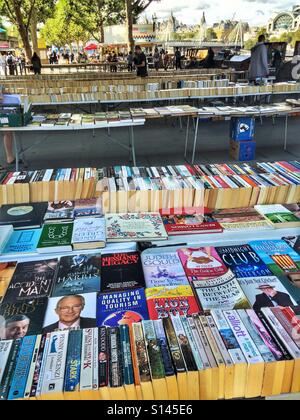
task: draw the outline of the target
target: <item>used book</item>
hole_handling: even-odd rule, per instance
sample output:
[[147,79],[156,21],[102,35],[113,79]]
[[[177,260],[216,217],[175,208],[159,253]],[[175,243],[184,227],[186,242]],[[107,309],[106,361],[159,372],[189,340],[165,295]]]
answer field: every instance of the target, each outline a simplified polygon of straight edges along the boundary
[[289,228],[300,227],[300,219],[294,213],[289,210],[284,206],[279,204],[274,205],[259,205],[255,206],[255,209],[266,218],[267,221],[275,228]]
[[145,282],[141,262],[140,252],[130,252],[128,253],[107,254],[102,256],[101,271],[101,292],[108,292],[138,288],[145,288]]
[[50,223],[54,222],[55,223],[59,221],[72,221],[74,216],[74,202],[72,201],[54,201],[56,202],[51,202],[48,204],[48,208],[46,213],[44,219],[45,222]]
[[0,208],[0,225],[13,225],[14,229],[29,229],[40,228],[43,222],[44,216],[46,212],[48,205],[47,203],[37,203],[33,204],[24,204],[16,206],[17,205],[5,205]]
[[187,215],[163,215],[162,218],[167,232],[169,236],[175,235],[196,234],[220,233],[223,232],[223,229],[219,223],[214,220],[211,216],[207,215],[194,214],[192,215],[185,214]]
[[121,214],[106,214],[106,220],[107,242],[120,242],[161,240],[165,240],[168,236],[165,230],[161,217],[159,213],[125,213]]
[[73,249],[76,250],[93,249],[100,248],[104,248],[106,244],[105,218],[103,217],[93,218],[91,217],[86,219],[84,218],[76,219],[74,222],[73,232],[72,239]]
[[144,289],[140,288],[131,290],[102,293],[98,295],[97,304],[97,325],[100,326],[114,327],[126,324],[130,325],[134,323],[149,319],[145,294]]
[[8,225],[4,226],[0,226],[0,253],[2,253],[10,238],[13,233],[13,226],[11,225]]
[[37,245],[41,235],[42,229],[32,229],[34,230],[27,229],[29,230],[18,230],[13,232],[10,238],[3,251],[4,255],[8,254],[11,258],[19,256],[25,254],[29,255],[37,252]]
[[217,210],[213,213],[213,217],[225,230],[232,231],[259,230],[272,229],[272,226],[267,222],[265,218],[256,211],[254,207],[250,207],[248,208],[227,209],[221,210]]
[[40,253],[48,253],[67,252],[72,251],[72,247],[71,243],[73,230],[73,223],[55,223],[51,224],[45,224],[42,230],[41,236],[36,250]]
[[98,292],[100,291],[101,273],[101,255],[77,255],[75,256],[65,256],[61,258],[58,267],[57,275],[55,281],[52,293],[52,297],[91,293]]
[[75,201],[74,213],[74,217],[76,218],[85,217],[93,217],[98,216],[102,214],[101,200],[97,199],[79,199]]

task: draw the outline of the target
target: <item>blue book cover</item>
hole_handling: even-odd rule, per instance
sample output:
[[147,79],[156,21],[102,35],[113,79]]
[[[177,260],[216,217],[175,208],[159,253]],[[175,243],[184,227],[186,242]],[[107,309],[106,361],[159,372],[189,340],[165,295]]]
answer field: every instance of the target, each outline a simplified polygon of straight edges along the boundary
[[3,251],[3,254],[16,254],[35,253],[36,251],[37,245],[40,238],[42,229],[34,229],[32,230],[24,230],[14,231]]
[[8,400],[12,400],[22,398],[24,397],[25,390],[28,376],[35,345],[36,340],[36,336],[28,336],[23,339],[13,378],[8,396]]
[[217,252],[222,259],[226,266],[231,269],[237,278],[257,277],[264,276],[268,276],[272,275],[272,273],[265,263],[249,245],[239,245],[235,246],[216,247]]
[[283,240],[268,240],[266,241],[253,241],[248,244],[254,249],[254,251],[258,254],[274,275],[279,276],[286,275],[292,273],[296,273],[300,272],[300,255],[296,252]]
[[80,380],[81,365],[82,335],[82,330],[71,330],[69,335],[66,364],[65,377],[64,388],[64,392],[75,392],[77,387],[79,390]]
[[134,290],[122,291],[111,293],[107,293],[99,294],[97,300],[97,326],[115,327],[121,325],[128,325],[149,319],[145,294],[144,289],[140,288]]
[[134,378],[133,365],[132,361],[130,344],[129,329],[128,325],[121,325],[119,329],[120,329],[120,337],[122,353],[123,361],[123,376],[125,385],[129,385],[134,384]]

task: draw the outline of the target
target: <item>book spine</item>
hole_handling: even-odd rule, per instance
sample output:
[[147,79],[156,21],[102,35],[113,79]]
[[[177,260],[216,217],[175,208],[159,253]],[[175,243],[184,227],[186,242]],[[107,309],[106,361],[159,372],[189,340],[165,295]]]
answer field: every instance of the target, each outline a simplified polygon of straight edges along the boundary
[[13,343],[12,339],[8,341],[0,341],[0,384],[1,384],[6,366],[7,362],[9,358],[10,353]]
[[22,342],[22,339],[18,339],[13,342],[9,356],[2,376],[2,380],[0,384],[0,400],[6,400],[8,396],[12,379],[16,368],[18,357],[20,350]]
[[182,324],[180,316],[175,316],[171,314],[170,316],[173,324],[174,330],[176,334],[178,341],[185,363],[186,367],[188,371],[195,371],[197,370],[197,366],[195,361],[194,358],[190,344],[186,336],[184,328]]
[[33,382],[34,374],[38,357],[40,345],[41,343],[42,335],[37,335],[34,349],[31,362],[28,376],[26,384],[24,396],[25,398],[29,398]]
[[29,337],[24,337],[22,343],[19,356],[17,362],[15,371],[12,380],[8,397],[9,400],[12,400],[24,397],[25,389],[31,363],[33,353],[35,348],[36,336],[27,336]]
[[224,361],[221,353],[216,342],[211,329],[209,325],[205,316],[201,315],[199,318],[201,324],[204,331],[210,347],[211,349],[215,359],[218,366],[220,366],[224,365]]
[[222,339],[217,327],[212,316],[208,315],[207,314],[206,319],[211,330],[213,336],[215,340],[217,346],[224,361],[227,367],[228,366],[232,366],[233,362]]
[[79,389],[80,383],[81,360],[82,338],[82,330],[72,330],[69,334],[69,338],[67,354],[64,387],[64,392],[73,392]]
[[99,340],[98,344],[99,344],[98,348],[99,358],[99,367],[98,371],[99,373],[99,387],[107,387],[108,385],[109,379],[108,374],[109,376],[109,362],[108,341],[107,331],[106,327],[100,327],[99,330]]
[[186,317],[181,317],[181,320],[185,333],[190,345],[194,359],[197,366],[197,370],[199,371],[204,369],[204,364],[199,353],[197,348],[197,344],[193,334],[192,329],[188,320]]
[[92,389],[94,390],[98,390],[99,388],[99,378],[98,353],[99,333],[99,332],[98,328],[93,328],[93,337],[92,358]]
[[144,334],[146,344],[147,348],[147,353],[148,355],[152,379],[160,379],[166,377],[165,373],[164,366],[159,346],[157,340],[153,321],[142,321],[142,326]]
[[111,387],[121,387],[123,384],[122,366],[120,358],[120,345],[119,328],[108,328],[109,354],[109,381]]
[[84,329],[83,332],[82,342],[81,359],[80,387],[80,391],[88,391],[93,390],[93,327],[88,329]]
[[218,366],[214,355],[208,339],[205,331],[201,322],[200,317],[199,315],[194,314],[193,317],[197,330],[204,347],[209,363],[210,367],[213,368]]
[[41,392],[46,363],[49,344],[50,342],[50,338],[51,334],[49,333],[46,335],[44,335],[41,344],[39,351],[38,360],[35,371],[33,384],[31,390],[30,397],[35,397],[40,396]]
[[173,365],[169,347],[167,341],[167,339],[163,325],[163,321],[160,319],[161,320],[157,320],[153,321],[157,339],[158,343],[159,344],[165,371],[166,376],[173,376],[175,373]]
[[136,352],[139,371],[140,383],[151,381],[151,375],[148,356],[147,352],[146,345],[144,338],[142,326],[140,323],[135,323],[131,326],[133,327],[133,332],[135,343]]
[[123,358],[123,371],[124,381],[125,385],[130,385],[134,384],[134,375],[132,358],[130,344],[129,327],[126,325],[121,325],[120,328],[121,351]]
[[187,319],[188,322],[192,333],[194,338],[195,345],[200,358],[203,364],[203,369],[207,369],[210,368],[210,364],[209,360],[205,351],[204,345],[201,339],[199,332],[198,332],[194,318],[192,316],[188,316]]

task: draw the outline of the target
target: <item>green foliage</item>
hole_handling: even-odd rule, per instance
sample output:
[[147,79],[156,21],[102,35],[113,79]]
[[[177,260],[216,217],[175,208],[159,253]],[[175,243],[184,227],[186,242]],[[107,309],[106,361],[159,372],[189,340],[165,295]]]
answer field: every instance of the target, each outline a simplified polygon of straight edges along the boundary
[[208,28],[206,32],[206,37],[207,41],[212,41],[217,39],[217,35],[213,28]]

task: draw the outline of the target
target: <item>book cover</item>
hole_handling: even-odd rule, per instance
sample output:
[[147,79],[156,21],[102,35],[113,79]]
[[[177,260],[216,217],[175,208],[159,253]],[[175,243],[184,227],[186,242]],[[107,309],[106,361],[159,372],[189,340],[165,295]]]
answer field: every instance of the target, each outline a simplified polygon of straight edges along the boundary
[[155,253],[151,254],[143,253],[141,257],[146,285],[147,288],[158,287],[173,286],[190,285],[186,276],[179,258],[176,252],[163,252],[159,254]]
[[11,236],[13,233],[13,226],[11,225],[8,225],[4,226],[0,226],[0,253],[2,253]]
[[36,203],[32,204],[8,205],[3,205],[0,209],[0,225],[13,225],[14,229],[27,229],[40,228],[43,222],[44,216],[46,212],[48,204],[46,203]]
[[166,335],[164,328],[162,319],[158,319],[160,320],[153,320],[157,340],[160,350],[161,353],[164,366],[165,374],[167,376],[173,376],[175,373],[169,348]]
[[87,294],[79,294],[53,298],[49,298],[43,324],[43,334],[51,333],[55,331],[66,330],[92,328],[96,328],[96,303],[97,293],[89,293]]
[[213,247],[202,247],[200,248],[184,248],[177,251],[182,264],[186,274],[188,278],[194,279],[209,278],[220,276],[226,274],[228,270],[227,268]]
[[2,303],[0,306],[0,316],[4,318],[4,322],[1,324],[0,331],[0,340],[13,340],[27,336],[41,334],[42,330],[44,317],[47,307],[47,298],[38,298],[40,299],[35,299],[12,303]]
[[99,330],[98,353],[99,357],[98,358],[98,370],[99,376],[98,380],[99,384],[99,387],[104,387],[108,386],[109,378],[109,361],[108,338],[108,329],[105,327],[100,327]]
[[238,281],[230,269],[223,275],[218,277],[207,279],[194,280],[192,284],[201,306],[203,310],[222,309],[246,309],[250,308],[250,304],[247,299]]
[[16,256],[23,254],[32,254],[36,253],[37,245],[41,235],[42,229],[29,229],[27,230],[18,230],[13,232],[3,251],[3,255],[9,254],[12,258],[12,256]]
[[0,384],[1,384],[8,359],[9,359],[10,352],[13,344],[13,340],[8,340],[6,341],[0,341]]
[[91,293],[100,291],[101,275],[101,257],[100,253],[95,255],[78,255],[61,257],[60,261],[58,265],[58,269],[52,292],[52,297]]
[[50,202],[49,201],[48,206],[44,219],[45,222],[53,222],[61,220],[64,221],[69,221],[73,220],[74,214],[74,202],[72,201],[56,201],[54,202]]
[[5,263],[0,263],[0,304],[6,291],[9,285],[16,268],[16,262],[9,262]]
[[60,223],[56,224],[45,224],[42,230],[41,236],[37,248],[38,252],[44,253],[47,252],[72,251],[71,241],[72,237],[73,229],[73,223]]
[[131,290],[106,293],[102,293],[98,295],[97,304],[97,326],[102,326],[113,327],[121,325],[127,325],[149,319],[145,294],[144,289],[140,288],[140,289]]
[[193,215],[166,215],[162,216],[163,221],[166,231],[169,236],[174,235],[197,234],[218,233],[222,233],[223,229],[220,224],[211,217],[207,215],[199,215],[195,214]]
[[147,321],[142,321],[142,326],[145,339],[147,352],[149,360],[151,375],[152,379],[160,379],[166,377],[165,373],[163,361],[161,353],[160,347],[157,340],[154,326],[153,321],[149,320]]
[[269,240],[267,241],[251,241],[249,244],[253,250],[257,253],[272,272],[276,276],[284,275],[292,273],[298,273],[300,270],[300,255],[289,246],[285,241],[281,240]]
[[131,241],[139,241],[162,240],[168,239],[160,214],[158,213],[123,213],[121,214],[107,214],[106,218],[107,242]]
[[272,227],[266,220],[266,219],[255,210],[253,206],[248,208],[226,209],[221,210],[217,210],[213,212],[213,217],[225,230],[232,231],[259,230],[272,229]]
[[300,254],[300,236],[288,236],[290,237],[286,237],[280,238],[283,240],[292,248],[299,254]]
[[101,292],[110,292],[145,287],[145,282],[141,262],[140,252],[130,252],[126,253],[106,254],[102,256],[101,267]]
[[258,276],[265,276],[272,275],[271,271],[261,259],[249,245],[238,245],[236,246],[216,247],[217,252],[227,267],[234,273],[237,278],[253,277]]
[[171,314],[185,316],[200,312],[200,308],[194,295],[192,289],[188,284],[184,286],[179,286],[159,287],[146,289],[146,295],[147,303],[150,319],[153,320],[161,319],[170,316]]
[[190,344],[179,315],[173,316],[175,315],[171,315],[171,319],[177,339],[179,345],[185,362],[185,365],[187,369],[187,371],[197,371],[197,364],[196,364]]
[[53,259],[49,260],[45,260],[19,263],[17,266],[3,299],[3,303],[14,302],[42,297],[49,297],[51,294],[57,267],[58,261],[57,259]]
[[120,330],[116,327],[112,327],[108,329],[108,337],[109,359],[109,381],[110,387],[114,388],[115,387],[119,387],[123,386],[123,370],[121,352]]
[[130,344],[130,338],[129,329],[128,325],[120,325],[119,329],[120,331],[121,350],[123,361],[124,383],[126,385],[130,385],[134,384],[134,375],[132,358]]
[[102,211],[101,202],[99,199],[80,199],[75,201],[74,214],[74,218],[87,217],[93,217],[97,216],[102,215]]
[[273,205],[259,205],[255,206],[255,209],[266,218],[267,221],[276,228],[293,227],[300,227],[300,220],[295,214],[288,210],[285,206],[278,204]]
[[184,359],[179,345],[174,327],[170,317],[166,317],[168,318],[163,318],[163,325],[167,339],[168,345],[170,352],[172,360],[176,373],[179,373],[186,372],[186,367]]
[[74,222],[73,232],[72,239],[73,249],[87,249],[105,247],[106,239],[105,220],[103,217],[93,218],[86,218],[76,219]]
[[238,281],[251,305],[256,312],[260,311],[260,309],[264,307],[283,306],[283,307],[288,306],[295,305],[296,303],[292,297],[284,287],[280,281],[276,276],[261,276],[263,277],[244,278],[240,278]]
[[12,379],[14,374],[17,362],[20,349],[22,343],[22,339],[16,339],[15,341],[14,339],[12,346],[6,365],[4,369],[2,380],[0,383],[0,400],[6,400],[8,396]]
[[151,381],[151,374],[150,370],[148,354],[147,355],[146,345],[143,333],[142,324],[140,323],[133,323],[132,326],[135,345],[135,348],[139,373],[140,383]]

